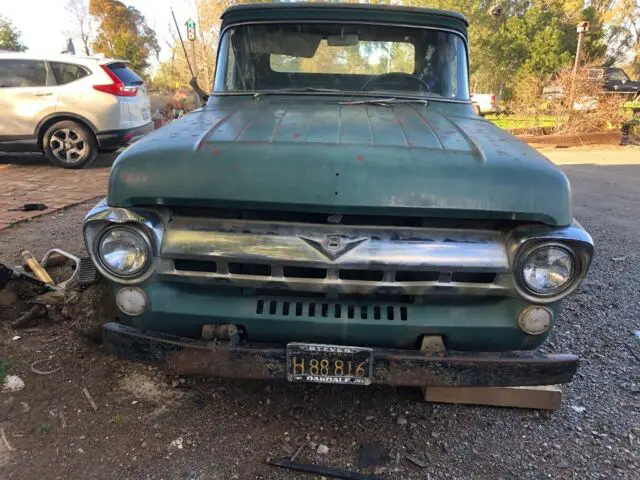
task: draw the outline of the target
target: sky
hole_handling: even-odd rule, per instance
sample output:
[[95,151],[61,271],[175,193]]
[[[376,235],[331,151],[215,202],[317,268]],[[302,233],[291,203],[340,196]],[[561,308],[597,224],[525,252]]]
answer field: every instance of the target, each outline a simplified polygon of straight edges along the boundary
[[[69,0],[0,0],[0,14],[11,20],[14,26],[22,33],[21,40],[28,47],[30,52],[49,54],[58,54],[66,47],[66,37],[64,32],[73,29],[71,16],[65,8]],[[190,0],[121,0],[127,5],[134,6],[145,16],[149,25],[155,30],[162,50],[160,56],[161,60],[167,57],[169,53],[166,41],[170,40],[169,29],[169,23],[173,22],[170,11],[171,6],[174,10],[179,24],[183,25],[190,16],[194,16],[194,3]],[[74,40],[76,52],[81,54],[81,45],[79,41]]]

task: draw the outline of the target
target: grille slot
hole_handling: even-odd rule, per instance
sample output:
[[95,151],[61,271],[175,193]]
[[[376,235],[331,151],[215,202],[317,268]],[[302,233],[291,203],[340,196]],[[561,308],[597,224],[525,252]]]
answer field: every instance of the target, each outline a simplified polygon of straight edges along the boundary
[[451,282],[464,282],[468,283],[489,284],[495,282],[496,274],[492,272],[454,272],[451,276]]
[[395,275],[395,280],[398,282],[429,282],[438,281],[441,272],[436,271],[397,271]]
[[228,265],[229,273],[233,274],[255,276],[271,276],[271,268],[269,265],[261,264],[240,263],[236,262],[230,262]]
[[258,299],[256,303],[256,314],[266,316],[289,316],[315,318],[330,318],[354,320],[366,320],[371,319],[392,321],[397,320],[408,321],[408,308],[404,306],[382,305],[358,305],[347,303],[329,303],[309,301],[302,301],[292,302],[288,300],[270,299]]
[[383,271],[379,270],[351,269],[343,269],[339,271],[339,278],[343,280],[350,280],[370,282],[379,282],[383,280]]
[[218,271],[217,267],[217,263],[214,261],[188,260],[180,259],[174,259],[174,267],[176,270],[185,271],[202,272],[215,273]]
[[308,278],[321,279],[326,278],[327,274],[327,269],[320,268],[304,267],[285,266],[283,269],[283,276],[289,278]]

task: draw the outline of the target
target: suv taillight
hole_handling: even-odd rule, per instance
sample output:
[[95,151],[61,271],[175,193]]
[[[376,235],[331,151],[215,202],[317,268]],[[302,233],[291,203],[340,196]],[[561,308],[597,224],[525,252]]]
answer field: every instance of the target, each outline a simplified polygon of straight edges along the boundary
[[131,97],[136,96],[138,87],[134,86],[128,86],[123,83],[106,65],[101,65],[101,67],[105,72],[109,76],[113,82],[109,84],[95,85],[93,87],[95,90],[114,95],[119,96]]
[[493,94],[491,96],[491,105],[493,105],[493,107],[496,103],[496,96],[497,95]]

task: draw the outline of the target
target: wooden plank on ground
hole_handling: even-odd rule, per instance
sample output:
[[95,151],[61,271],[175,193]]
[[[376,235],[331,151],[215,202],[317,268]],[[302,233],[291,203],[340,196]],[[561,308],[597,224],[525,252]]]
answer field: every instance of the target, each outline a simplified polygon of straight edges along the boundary
[[424,400],[428,402],[483,405],[522,408],[557,410],[561,406],[562,392],[557,385],[550,386],[520,387],[424,387]]

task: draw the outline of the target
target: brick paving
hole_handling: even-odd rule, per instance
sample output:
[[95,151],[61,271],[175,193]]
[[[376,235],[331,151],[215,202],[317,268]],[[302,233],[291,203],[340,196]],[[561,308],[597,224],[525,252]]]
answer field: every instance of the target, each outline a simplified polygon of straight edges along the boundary
[[[106,195],[108,178],[113,155],[101,155],[89,168],[80,170],[66,170],[52,165],[40,154],[8,154],[0,153],[0,231],[14,223],[53,212],[62,208]],[[45,210],[28,212],[12,210],[21,208],[25,203],[42,203],[49,207]]]

